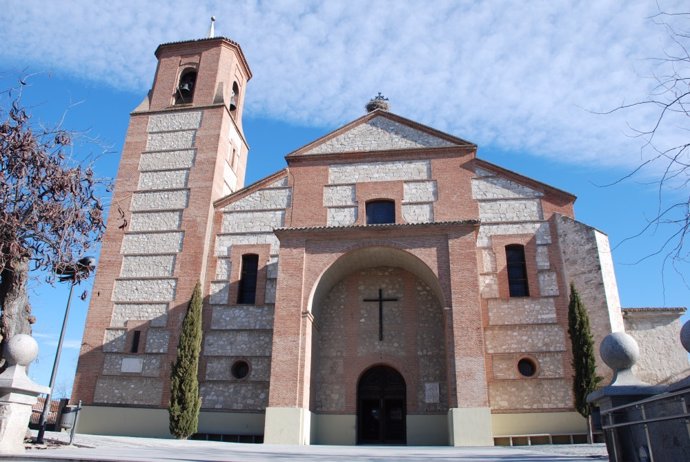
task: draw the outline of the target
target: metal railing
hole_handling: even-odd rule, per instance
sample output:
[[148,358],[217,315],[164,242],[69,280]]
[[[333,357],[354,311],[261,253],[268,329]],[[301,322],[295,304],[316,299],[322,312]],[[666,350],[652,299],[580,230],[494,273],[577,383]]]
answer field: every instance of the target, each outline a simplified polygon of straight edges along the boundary
[[[656,457],[659,461],[667,459],[656,456],[654,452],[664,452],[662,447],[656,447],[659,443],[659,435],[669,435],[669,428],[650,428],[656,424],[661,425],[677,420],[683,420],[681,424],[672,427],[672,432],[684,431],[686,436],[690,442],[690,414],[688,410],[688,400],[690,400],[690,390],[685,390],[669,393],[664,393],[642,400],[601,411],[602,429],[606,436],[610,454],[614,461],[631,460],[622,454],[624,446],[637,448],[634,460],[654,462]],[[638,439],[643,434],[644,445],[640,445]]]

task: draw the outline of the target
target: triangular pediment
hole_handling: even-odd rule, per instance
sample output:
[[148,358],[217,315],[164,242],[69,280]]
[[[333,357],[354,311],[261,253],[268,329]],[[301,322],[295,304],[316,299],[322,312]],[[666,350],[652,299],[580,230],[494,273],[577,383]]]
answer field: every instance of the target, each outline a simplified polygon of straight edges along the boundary
[[312,155],[354,152],[386,151],[431,148],[443,148],[461,146],[473,146],[473,144],[384,111],[374,111],[294,152],[289,156],[298,155]]

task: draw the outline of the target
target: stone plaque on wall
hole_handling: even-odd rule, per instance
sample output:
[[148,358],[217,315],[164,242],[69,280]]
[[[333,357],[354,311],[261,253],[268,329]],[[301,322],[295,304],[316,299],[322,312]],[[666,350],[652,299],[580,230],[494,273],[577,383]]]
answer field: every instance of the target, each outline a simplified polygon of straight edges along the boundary
[[425,385],[425,403],[439,403],[440,399],[439,386],[439,382],[426,382]]
[[141,373],[143,369],[143,360],[140,358],[135,358],[127,357],[122,359],[121,368],[121,372],[128,373]]

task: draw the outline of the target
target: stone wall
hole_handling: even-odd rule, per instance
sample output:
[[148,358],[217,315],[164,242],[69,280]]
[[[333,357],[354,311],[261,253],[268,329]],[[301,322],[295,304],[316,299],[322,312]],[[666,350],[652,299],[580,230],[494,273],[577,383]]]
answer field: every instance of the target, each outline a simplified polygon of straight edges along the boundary
[[[565,216],[555,215],[554,220],[557,230],[566,284],[574,284],[589,314],[595,345],[599,345],[606,335],[612,332],[624,330],[623,322],[610,249],[607,237],[595,229]],[[597,373],[607,379],[611,377],[611,371],[601,360],[598,347],[594,350],[597,358]]]
[[687,376],[690,366],[687,353],[682,347],[679,341],[681,325],[679,317],[686,311],[682,308],[624,308],[623,313],[623,318],[625,325],[625,331],[637,341],[640,349],[640,358],[632,369],[639,379],[650,384],[667,384]]
[[[258,188],[220,207],[220,221],[215,243],[215,268],[210,271],[214,278],[210,283],[209,302],[211,311],[210,324],[204,335],[202,356],[204,374],[200,388],[204,408],[221,410],[262,411],[267,407],[272,344],[273,310],[275,299],[279,243],[272,230],[285,226],[285,214],[292,201],[292,192],[287,183],[287,177],[283,177]],[[268,255],[259,262],[259,273],[262,280],[257,283],[257,289],[264,288],[264,293],[256,298],[263,301],[263,305],[237,305],[231,297],[231,287],[237,284],[239,278],[242,249],[269,246]],[[232,367],[239,361],[247,362],[249,370],[246,377],[233,376]],[[233,255],[239,255],[240,261],[233,261]]]
[[[541,203],[544,193],[502,175],[477,167],[472,182],[472,194],[479,204],[480,229],[476,240],[482,269],[480,276],[481,294],[488,318],[484,339],[490,366],[489,396],[492,409],[502,411],[536,409],[557,409],[570,408],[572,404],[569,381],[566,375],[567,332],[558,311],[563,302],[557,274],[550,255],[553,251],[552,228],[544,219]],[[524,245],[530,297],[510,297],[507,285],[508,281],[505,257],[505,246],[511,244]],[[535,368],[534,376],[526,376],[519,372],[518,363],[522,360],[529,361]]]
[[[351,274],[335,285],[320,306],[314,308],[314,326],[312,356],[311,410],[316,413],[339,414],[355,414],[357,405],[356,398],[358,378],[370,366],[383,363],[392,367],[402,374],[406,382],[408,402],[407,409],[410,414],[431,414],[448,412],[448,396],[443,325],[443,310],[429,287],[413,275],[399,268],[379,267],[364,270]],[[398,300],[383,303],[383,339],[379,340],[379,314],[378,303],[364,300],[378,297],[380,288],[384,297]]]
[[445,147],[454,146],[454,144],[441,138],[396,122],[384,117],[375,117],[367,122],[350,129],[344,133],[329,140],[304,153],[305,154],[318,154],[343,152],[409,149],[429,147]]
[[401,208],[403,223],[427,223],[434,222],[434,204],[437,199],[437,182],[431,179],[431,163],[427,160],[397,160],[388,162],[371,162],[336,164],[329,166],[329,184],[324,186],[323,195],[323,204],[327,209],[327,226],[350,226],[356,224],[360,213],[364,213],[365,204],[358,204],[357,199],[357,183],[366,183],[390,181],[403,181],[403,194]]
[[[94,394],[94,403],[141,405],[161,405],[164,379],[159,378],[162,358],[167,356],[171,333],[167,328],[169,306],[176,296],[177,279],[174,275],[177,257],[182,250],[184,234],[181,230],[183,210],[187,207],[189,200],[188,182],[195,155],[195,140],[202,118],[201,110],[150,115],[148,124],[146,146],[140,157],[138,185],[130,203],[131,222],[122,241],[122,263],[119,278],[115,280],[111,299],[114,303],[110,326],[105,334],[103,350],[110,353],[105,356],[102,375],[97,381]],[[140,333],[140,344],[135,355],[130,354],[132,346],[128,344],[128,323],[133,324]]]
[[431,171],[431,163],[427,160],[396,160],[398,161],[380,162],[368,162],[340,164],[332,164],[329,168],[329,185],[344,184],[353,184],[362,182],[391,181],[401,180],[403,181],[426,180],[430,179]]

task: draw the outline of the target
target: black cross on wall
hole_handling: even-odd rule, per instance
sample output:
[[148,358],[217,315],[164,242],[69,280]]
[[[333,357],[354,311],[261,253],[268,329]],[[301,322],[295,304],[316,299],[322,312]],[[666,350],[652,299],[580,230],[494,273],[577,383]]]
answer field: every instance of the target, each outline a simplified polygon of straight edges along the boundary
[[379,302],[379,341],[383,341],[383,302],[398,301],[398,298],[383,298],[383,290],[380,288],[378,291],[378,298],[374,299],[363,299],[364,302]]

